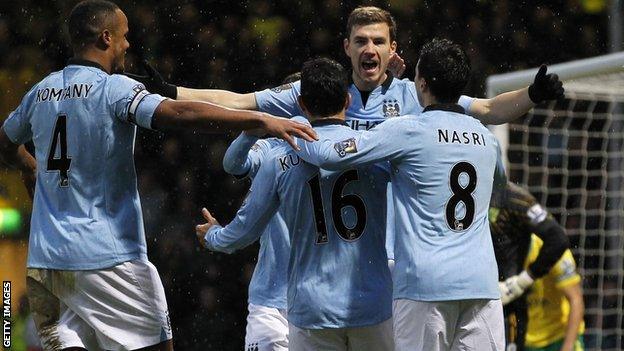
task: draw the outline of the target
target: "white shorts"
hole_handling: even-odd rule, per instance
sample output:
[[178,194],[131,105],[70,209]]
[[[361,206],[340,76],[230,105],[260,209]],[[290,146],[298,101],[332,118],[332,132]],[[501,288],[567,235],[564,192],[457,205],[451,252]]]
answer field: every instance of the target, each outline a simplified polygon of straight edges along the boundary
[[290,351],[316,351],[320,350],[327,351],[390,351],[394,350],[392,328],[392,318],[375,325],[363,327],[327,329],[302,329],[290,324]]
[[286,311],[274,308],[251,304],[248,305],[249,313],[247,319],[247,323],[245,341],[245,351],[288,351],[288,335],[289,329],[286,317]]
[[472,350],[479,351],[492,350],[503,351],[505,346],[503,308],[500,300],[488,300],[484,299],[432,302],[398,299],[393,302],[395,345],[396,351],[428,350],[432,351],[443,350],[459,350],[463,351]]
[[107,269],[83,271],[72,271],[41,269],[28,269],[27,280],[27,292],[33,316],[44,350],[54,350],[71,347],[78,347],[90,350],[134,350],[157,344],[172,338],[167,306],[163,287],[156,268],[148,261],[134,260]]

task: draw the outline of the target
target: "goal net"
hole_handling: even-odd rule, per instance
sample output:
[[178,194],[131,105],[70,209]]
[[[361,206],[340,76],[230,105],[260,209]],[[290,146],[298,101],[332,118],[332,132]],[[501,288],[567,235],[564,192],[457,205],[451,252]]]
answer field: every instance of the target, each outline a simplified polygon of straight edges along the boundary
[[[510,180],[526,186],[535,197],[544,204],[566,229],[583,281],[586,329],[584,339],[588,350],[624,350],[624,294],[623,290],[624,270],[624,52],[550,66],[549,72],[557,73],[563,82],[566,90],[565,100],[538,105],[523,117],[507,125],[493,127],[494,131],[501,142]],[[538,68],[488,77],[488,96],[520,88],[531,83]]]

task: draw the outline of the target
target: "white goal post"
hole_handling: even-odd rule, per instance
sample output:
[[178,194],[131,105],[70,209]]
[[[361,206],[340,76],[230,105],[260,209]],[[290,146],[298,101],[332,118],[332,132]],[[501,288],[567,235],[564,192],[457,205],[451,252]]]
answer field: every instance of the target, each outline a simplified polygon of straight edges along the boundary
[[[492,128],[501,144],[509,178],[513,181],[527,187],[538,200],[547,207],[566,229],[583,281],[585,304],[585,342],[588,350],[624,350],[624,113],[624,52],[607,55],[549,66],[549,72],[557,73],[564,84],[566,92],[564,101],[543,103],[537,106],[523,117],[509,124]],[[527,86],[532,82],[538,68],[491,76],[487,80],[488,97]]]

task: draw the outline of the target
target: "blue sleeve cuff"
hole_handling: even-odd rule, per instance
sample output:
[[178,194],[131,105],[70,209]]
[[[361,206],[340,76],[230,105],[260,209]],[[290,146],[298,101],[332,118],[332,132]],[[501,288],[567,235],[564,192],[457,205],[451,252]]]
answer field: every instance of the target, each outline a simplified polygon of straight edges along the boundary
[[215,250],[216,252],[215,248],[214,241],[219,231],[224,228],[223,227],[219,225],[214,225],[209,228],[204,237],[204,242],[205,246],[211,250]]
[[471,113],[470,108],[475,99],[475,98],[463,95],[461,95],[459,99],[458,104],[464,108],[466,113],[466,114],[471,115]]

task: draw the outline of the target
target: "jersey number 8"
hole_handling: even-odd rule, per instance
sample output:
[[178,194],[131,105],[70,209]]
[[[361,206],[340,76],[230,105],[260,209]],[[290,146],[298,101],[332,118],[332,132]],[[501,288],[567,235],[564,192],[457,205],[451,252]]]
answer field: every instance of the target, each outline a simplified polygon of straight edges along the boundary
[[[468,229],[474,220],[475,210],[475,200],[472,194],[476,188],[477,182],[477,173],[475,167],[471,164],[467,162],[458,162],[451,170],[449,179],[452,195],[447,202],[445,211],[447,224],[451,230],[458,231],[462,231]],[[465,211],[465,216],[459,220],[456,216],[456,209],[460,202],[464,203]],[[465,173],[468,177],[468,182],[464,188],[460,183],[460,176]]]

